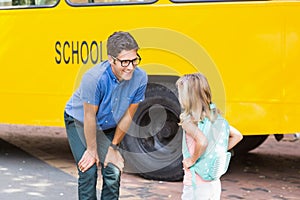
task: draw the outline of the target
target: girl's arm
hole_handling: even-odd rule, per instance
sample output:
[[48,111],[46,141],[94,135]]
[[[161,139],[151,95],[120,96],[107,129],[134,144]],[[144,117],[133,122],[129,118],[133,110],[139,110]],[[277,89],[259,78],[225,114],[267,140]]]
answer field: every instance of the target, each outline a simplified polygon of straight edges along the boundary
[[193,165],[194,165],[197,160],[204,152],[207,147],[208,143],[207,139],[201,130],[195,124],[190,121],[187,121],[182,123],[182,128],[185,130],[186,134],[187,134],[193,138],[195,142],[195,146],[194,153],[188,158],[184,160],[183,161],[184,168],[187,169]]
[[230,131],[228,145],[228,150],[232,149],[235,145],[241,141],[243,137],[241,133],[235,128],[231,126],[230,127]]

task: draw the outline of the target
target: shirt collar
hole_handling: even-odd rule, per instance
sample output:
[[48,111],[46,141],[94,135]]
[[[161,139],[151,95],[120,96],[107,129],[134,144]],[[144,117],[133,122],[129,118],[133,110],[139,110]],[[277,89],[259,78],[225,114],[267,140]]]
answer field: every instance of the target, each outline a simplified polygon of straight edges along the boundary
[[120,83],[120,82],[113,72],[112,70],[112,66],[110,64],[108,67],[108,73],[110,78],[116,83]]

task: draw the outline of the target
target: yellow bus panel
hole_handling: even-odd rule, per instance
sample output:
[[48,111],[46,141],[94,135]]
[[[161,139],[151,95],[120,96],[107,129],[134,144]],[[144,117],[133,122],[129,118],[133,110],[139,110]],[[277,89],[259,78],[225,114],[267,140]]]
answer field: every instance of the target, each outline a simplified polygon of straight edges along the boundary
[[145,69],[149,76],[161,78],[162,83],[165,77],[172,76],[177,77],[190,72],[201,71],[208,77],[213,91],[213,97],[231,124],[238,128],[244,135],[251,134],[289,133],[299,132],[300,95],[298,91],[300,87],[300,83],[298,79],[300,58],[300,2],[261,1],[257,2],[215,2],[211,3],[197,2],[188,2],[174,3],[166,0],[149,3],[143,3],[123,5],[85,5],[77,4],[73,6],[63,0],[49,7],[30,6],[26,7],[0,7],[0,63],[1,67],[0,80],[0,123],[52,126],[63,126],[63,111],[66,102],[78,85],[82,73],[94,64],[106,59],[106,39],[112,32],[120,30],[130,31],[136,37],[141,49],[142,62],[140,67]]

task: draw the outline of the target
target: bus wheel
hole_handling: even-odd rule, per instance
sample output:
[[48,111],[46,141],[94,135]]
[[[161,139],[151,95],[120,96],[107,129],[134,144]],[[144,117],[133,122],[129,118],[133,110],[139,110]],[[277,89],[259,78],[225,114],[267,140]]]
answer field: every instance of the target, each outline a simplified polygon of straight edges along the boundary
[[270,135],[252,135],[250,136],[244,136],[242,140],[233,148],[235,154],[237,155],[244,154],[256,148],[262,144],[268,137]]
[[148,179],[167,181],[177,181],[182,180],[183,175],[182,164],[182,154],[181,150],[182,132],[181,128],[178,126],[180,110],[180,106],[176,95],[169,89],[163,85],[150,83],[147,88],[145,100],[140,105],[134,117],[133,122],[121,145],[123,149],[123,154],[125,162],[125,171],[131,173],[137,173],[141,176]]

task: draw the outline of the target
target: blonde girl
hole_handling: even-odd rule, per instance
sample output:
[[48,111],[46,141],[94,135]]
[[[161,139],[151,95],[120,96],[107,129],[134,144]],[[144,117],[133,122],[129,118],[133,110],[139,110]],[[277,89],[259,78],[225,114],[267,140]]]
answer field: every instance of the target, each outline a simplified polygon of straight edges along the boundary
[[[184,174],[182,200],[216,200],[220,199],[221,193],[221,183],[219,179],[212,181],[205,181],[196,173],[196,187],[192,185],[192,174],[189,168],[194,165],[200,156],[205,152],[208,142],[205,136],[197,126],[198,122],[202,120],[206,117],[213,122],[219,113],[217,108],[210,109],[210,105],[212,104],[212,96],[209,84],[205,76],[200,73],[194,73],[192,74],[188,74],[180,77],[176,83],[178,89],[179,101],[182,108],[182,112],[180,115],[180,124],[185,132],[185,137],[188,146],[188,150],[191,156],[183,160]],[[228,142],[228,149],[233,148],[242,138],[241,133],[230,125],[230,134]]]

